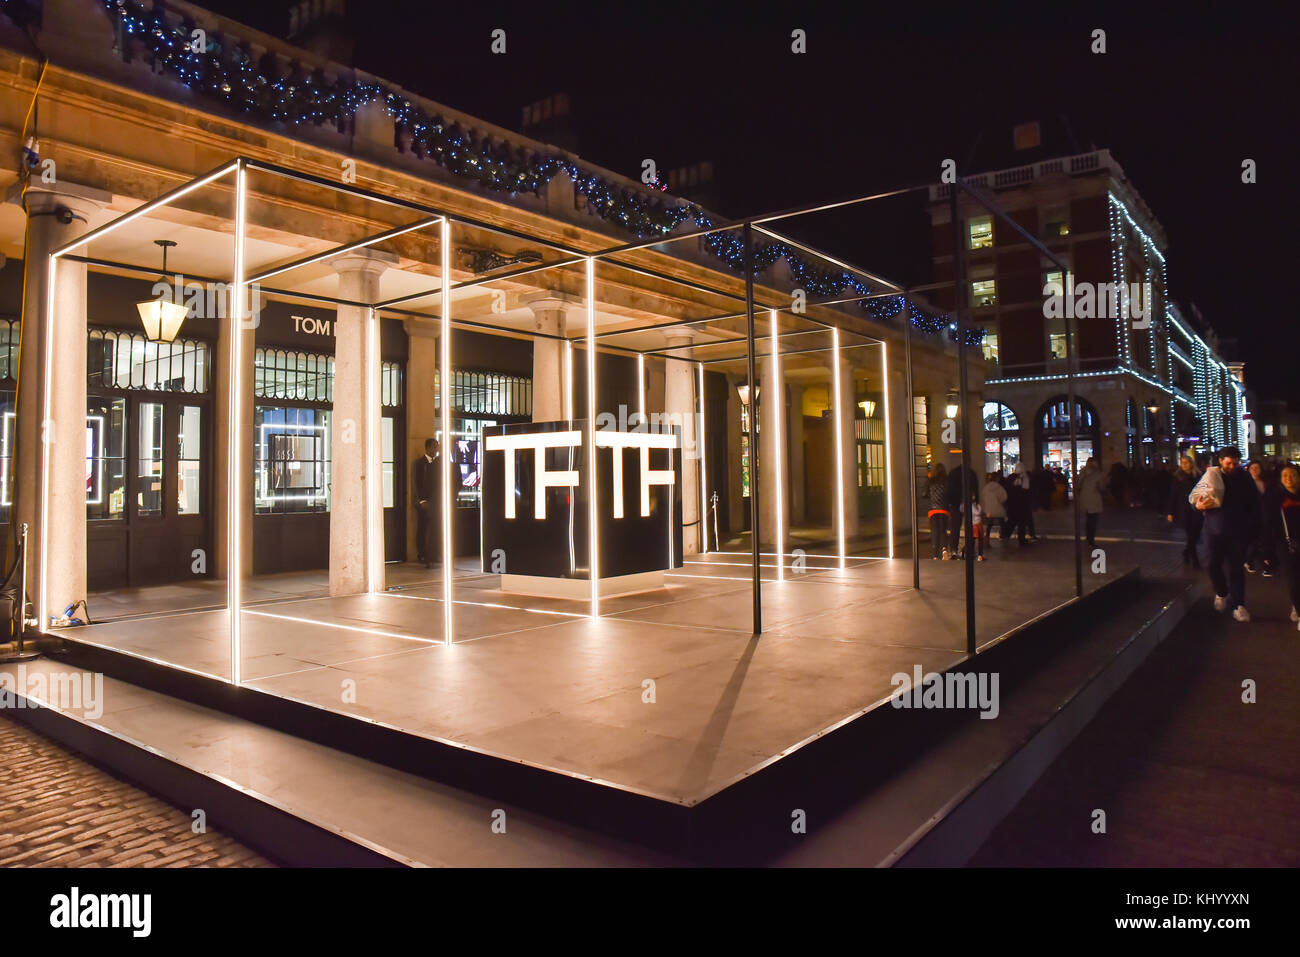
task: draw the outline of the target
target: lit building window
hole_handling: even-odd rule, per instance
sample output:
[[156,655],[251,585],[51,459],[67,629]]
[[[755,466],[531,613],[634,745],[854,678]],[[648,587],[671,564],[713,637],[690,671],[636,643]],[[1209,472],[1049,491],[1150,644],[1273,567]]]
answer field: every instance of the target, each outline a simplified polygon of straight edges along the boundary
[[1067,204],[1061,204],[1047,207],[1044,212],[1044,232],[1046,237],[1050,238],[1066,236],[1070,235],[1069,208]]
[[998,335],[995,333],[986,332],[982,343],[983,349],[983,354],[986,361],[993,362],[999,362],[999,354]]
[[991,279],[973,281],[971,285],[973,306],[988,306],[996,304],[997,299],[996,290],[996,281]]
[[1270,437],[1274,435],[1274,426],[1271,424],[1265,424],[1263,428],[1264,435]]
[[993,225],[991,216],[984,216],[969,220],[969,249],[989,248],[993,247]]
[[1063,333],[1051,333],[1048,338],[1049,340],[1049,354],[1051,359],[1066,359],[1068,346],[1067,343],[1067,336]]

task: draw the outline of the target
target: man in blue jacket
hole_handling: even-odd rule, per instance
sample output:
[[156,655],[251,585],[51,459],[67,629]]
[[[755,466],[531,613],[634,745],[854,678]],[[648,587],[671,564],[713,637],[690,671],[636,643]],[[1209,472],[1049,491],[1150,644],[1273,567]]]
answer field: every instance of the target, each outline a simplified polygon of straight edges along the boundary
[[1214,605],[1216,612],[1233,608],[1233,618],[1240,622],[1250,622],[1250,615],[1245,605],[1245,560],[1247,549],[1259,532],[1260,508],[1259,494],[1253,479],[1240,465],[1241,454],[1237,448],[1229,446],[1218,451],[1219,470],[1223,483],[1222,502],[1217,504],[1208,496],[1196,498],[1194,504],[1204,515],[1203,533],[1208,554],[1207,570],[1216,594]]

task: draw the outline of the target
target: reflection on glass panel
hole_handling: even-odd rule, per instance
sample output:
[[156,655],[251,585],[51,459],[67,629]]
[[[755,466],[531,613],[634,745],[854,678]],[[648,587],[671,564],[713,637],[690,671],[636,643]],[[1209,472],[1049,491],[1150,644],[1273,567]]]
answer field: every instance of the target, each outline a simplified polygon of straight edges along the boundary
[[16,319],[0,320],[0,380],[16,381],[18,368],[19,340],[19,325]]
[[138,408],[137,426],[138,444],[137,463],[137,512],[142,515],[162,513],[163,476],[164,406],[160,403],[141,402]]
[[742,395],[740,407],[741,417],[741,465],[742,497],[746,498],[750,496],[751,483],[750,470],[749,427],[749,418],[750,410],[747,398],[748,386],[740,386]]
[[0,393],[0,521],[8,522],[13,500],[12,495],[13,461],[16,438],[16,422],[14,410],[14,391],[3,389]]
[[181,406],[180,414],[178,456],[178,514],[199,514],[201,510],[201,473],[202,409],[197,406]]
[[457,497],[456,507],[478,507],[481,497],[482,472],[481,463],[482,431],[484,427],[498,424],[495,420],[479,419],[455,419],[453,426],[456,443],[453,465],[459,467],[461,475],[461,488]]
[[254,421],[256,441],[255,454],[255,510],[260,513],[314,512],[329,510],[330,457],[329,412],[317,409],[256,406]]
[[87,519],[121,518],[124,514],[126,480],[125,439],[126,400],[121,398],[114,399],[90,396],[87,403],[86,432],[87,465],[86,470]]
[[384,416],[381,421],[381,447],[383,508],[393,508],[395,499],[395,460],[394,421],[392,417]]

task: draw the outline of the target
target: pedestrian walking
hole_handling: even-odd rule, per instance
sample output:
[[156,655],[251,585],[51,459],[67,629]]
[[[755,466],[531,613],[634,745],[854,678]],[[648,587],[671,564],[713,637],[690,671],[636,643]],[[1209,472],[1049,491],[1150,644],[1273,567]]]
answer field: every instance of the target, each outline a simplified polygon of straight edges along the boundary
[[1194,458],[1185,454],[1180,460],[1178,472],[1174,475],[1165,510],[1167,521],[1171,524],[1180,525],[1184,528],[1185,538],[1182,563],[1196,569],[1200,568],[1198,552],[1203,523],[1203,513],[1192,506],[1189,501],[1191,492],[1198,482],[1202,473]]
[[1286,586],[1291,603],[1291,619],[1300,631],[1300,466],[1288,464],[1281,469],[1279,485],[1270,490],[1266,506],[1266,533],[1277,561],[1277,567]]
[[1080,508],[1085,512],[1086,541],[1089,549],[1093,549],[1100,515],[1104,507],[1102,494],[1103,482],[1102,470],[1097,459],[1093,457],[1088,460],[1077,479]]
[[[1033,506],[1031,473],[1026,463],[1022,461],[1018,465],[1008,485],[1008,511],[1010,528],[1016,532],[1020,546],[1026,545],[1026,533],[1033,534]],[[1008,537],[1009,533],[1003,536]]]
[[1245,603],[1245,555],[1247,547],[1258,533],[1261,511],[1257,486],[1240,464],[1240,450],[1229,445],[1217,453],[1218,466],[1208,468],[1189,497],[1189,502],[1203,513],[1208,573],[1215,592],[1214,607],[1217,612],[1232,609],[1234,621],[1250,622],[1250,615]]
[[[1261,513],[1260,533],[1250,544],[1247,551],[1245,567],[1246,571],[1251,574],[1260,573],[1266,578],[1273,577],[1273,558],[1264,531],[1267,525],[1268,516]],[[1255,460],[1249,464],[1248,471],[1255,484],[1260,497],[1261,507],[1264,507],[1273,487],[1270,477],[1262,462]]]
[[992,524],[996,522],[1001,530],[1003,539],[1007,538],[1005,525],[1007,518],[1007,492],[994,471],[986,474],[986,481],[980,492],[980,503],[984,516],[982,528],[985,544],[987,544],[991,535]]
[[947,546],[949,528],[950,514],[947,508],[947,479],[946,470],[941,463],[935,463],[928,474],[927,491],[929,506],[928,517],[930,525],[930,535],[932,550],[932,558],[936,560],[949,558],[949,550]]
[[[945,508],[950,516],[949,541],[949,557],[954,559],[958,558],[960,537],[963,529],[963,469],[959,464],[947,474]],[[978,479],[972,469],[964,469],[966,481],[966,500],[973,500],[978,495],[979,489]]]

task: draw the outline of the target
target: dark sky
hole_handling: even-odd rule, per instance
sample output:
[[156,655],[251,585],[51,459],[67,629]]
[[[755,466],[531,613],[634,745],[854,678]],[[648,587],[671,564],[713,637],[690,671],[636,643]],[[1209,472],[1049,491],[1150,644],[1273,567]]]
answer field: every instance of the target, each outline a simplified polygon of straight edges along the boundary
[[[1297,70],[1293,27],[1251,5],[1219,6],[1210,14],[1183,4],[1141,20],[1128,13],[1050,11],[1012,18],[979,4],[959,13],[912,14],[913,19],[882,20],[877,10],[847,13],[843,4],[792,4],[777,12],[691,5],[599,3],[587,11],[566,3],[433,4],[426,0],[352,0],[357,65],[460,110],[517,130],[522,105],[557,91],[573,99],[582,157],[630,176],[639,177],[642,158],[653,157],[662,170],[708,158],[717,164],[723,214],[757,213],[936,180],[941,160],[952,156],[962,169],[977,142],[1005,141],[1013,124],[1032,119],[1068,124],[1083,147],[1108,147],[1167,230],[1169,290],[1176,299],[1195,302],[1222,337],[1236,338],[1251,388],[1300,403],[1300,284],[1296,280]],[[921,211],[894,205],[857,223],[823,223],[825,248],[848,249],[859,264],[911,283],[928,280],[929,260]],[[209,0],[205,6],[274,31],[284,3]],[[508,53],[494,56],[489,49],[492,29],[506,29]],[[790,31],[807,30],[808,53],[790,53]],[[1090,53],[1092,29],[1106,30],[1107,53]],[[1258,163],[1258,183],[1240,182],[1245,157]],[[904,231],[882,239],[885,214]]]

